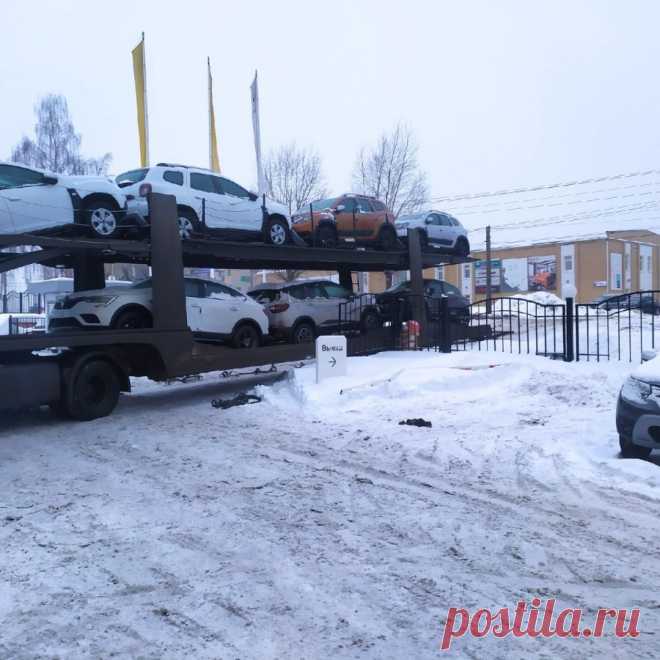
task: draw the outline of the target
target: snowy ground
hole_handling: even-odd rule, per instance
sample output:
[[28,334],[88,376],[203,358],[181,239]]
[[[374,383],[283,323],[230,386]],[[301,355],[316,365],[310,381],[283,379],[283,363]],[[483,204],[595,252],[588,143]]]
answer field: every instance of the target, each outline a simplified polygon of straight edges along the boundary
[[[10,658],[140,657],[145,658],[437,658],[447,607],[514,607],[518,599],[557,597],[559,605],[585,608],[588,617],[598,607],[641,607],[639,639],[463,639],[453,642],[451,658],[647,658],[660,656],[660,529],[657,524],[660,468],[657,463],[619,459],[614,424],[615,399],[629,364],[566,364],[542,358],[471,352],[386,354],[349,360],[350,377],[314,385],[312,366],[295,371],[292,379],[257,388],[264,402],[223,411],[211,407],[211,398],[233,395],[215,374],[197,383],[165,386],[141,381],[112,417],[87,424],[53,421],[46,412],[0,418],[1,539],[0,656]],[[400,419],[420,416],[434,423],[431,429],[398,425]]]

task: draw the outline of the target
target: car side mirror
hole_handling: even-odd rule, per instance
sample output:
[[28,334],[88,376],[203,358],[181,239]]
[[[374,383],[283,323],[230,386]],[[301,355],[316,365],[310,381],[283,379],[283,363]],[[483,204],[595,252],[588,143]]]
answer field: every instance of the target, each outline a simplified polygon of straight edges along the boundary
[[45,185],[56,185],[58,182],[58,178],[53,176],[44,175],[42,179],[42,183]]
[[257,201],[258,199],[258,195],[255,193],[251,191],[247,193],[248,194],[250,201]]
[[341,204],[336,207],[335,208],[335,212],[342,212],[346,209],[345,205]]
[[425,224],[428,225],[432,224],[432,219],[430,218],[426,218],[425,220]]

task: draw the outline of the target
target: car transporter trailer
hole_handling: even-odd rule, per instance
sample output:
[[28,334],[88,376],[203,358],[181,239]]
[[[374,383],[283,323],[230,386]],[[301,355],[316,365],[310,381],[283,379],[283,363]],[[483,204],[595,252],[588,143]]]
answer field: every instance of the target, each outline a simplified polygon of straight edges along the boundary
[[[90,420],[110,414],[116,405],[121,391],[130,391],[130,376],[144,376],[159,381],[207,372],[296,361],[314,357],[314,344],[285,344],[239,349],[196,341],[187,324],[184,284],[184,267],[319,270],[337,270],[342,285],[352,291],[352,271],[410,271],[412,292],[420,302],[423,298],[422,268],[470,260],[430,250],[422,252],[417,230],[411,232],[408,249],[384,252],[370,250],[269,245],[231,242],[209,239],[180,240],[175,200],[173,196],[154,193],[148,196],[152,221],[149,241],[71,237],[64,238],[25,234],[0,235],[0,273],[34,263],[73,269],[75,291],[105,288],[104,263],[138,263],[152,265],[152,327],[144,329],[71,330],[0,337],[0,410],[49,405],[56,411],[78,420]],[[412,314],[423,322],[424,307],[420,303]],[[30,251],[11,251],[20,246],[29,246]]]

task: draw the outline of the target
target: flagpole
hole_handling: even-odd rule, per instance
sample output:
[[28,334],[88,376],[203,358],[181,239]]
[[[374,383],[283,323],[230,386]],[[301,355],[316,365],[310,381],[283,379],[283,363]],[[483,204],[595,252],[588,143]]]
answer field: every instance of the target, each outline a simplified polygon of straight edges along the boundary
[[258,193],[262,194],[266,192],[266,188],[264,180],[261,149],[260,121],[259,114],[258,76],[258,73],[255,69],[255,76],[251,88],[252,111],[253,127],[255,145],[255,149],[257,172],[257,177]]
[[144,92],[144,111],[145,133],[145,139],[146,143],[145,147],[146,155],[146,161],[148,167],[150,163],[149,134],[148,104],[147,99],[147,84],[146,61],[145,33],[142,31],[143,57],[143,70]]
[[213,170],[213,146],[212,142],[213,126],[212,101],[212,82],[210,60],[210,56],[207,57],[208,79],[208,108],[209,144],[209,169]]

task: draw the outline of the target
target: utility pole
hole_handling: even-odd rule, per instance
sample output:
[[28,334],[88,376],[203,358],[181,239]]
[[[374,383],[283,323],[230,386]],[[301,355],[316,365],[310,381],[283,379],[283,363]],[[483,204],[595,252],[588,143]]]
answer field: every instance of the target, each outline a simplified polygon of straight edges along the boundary
[[492,306],[492,285],[491,262],[491,226],[486,226],[486,258],[487,262],[486,271],[486,313],[490,315]]

